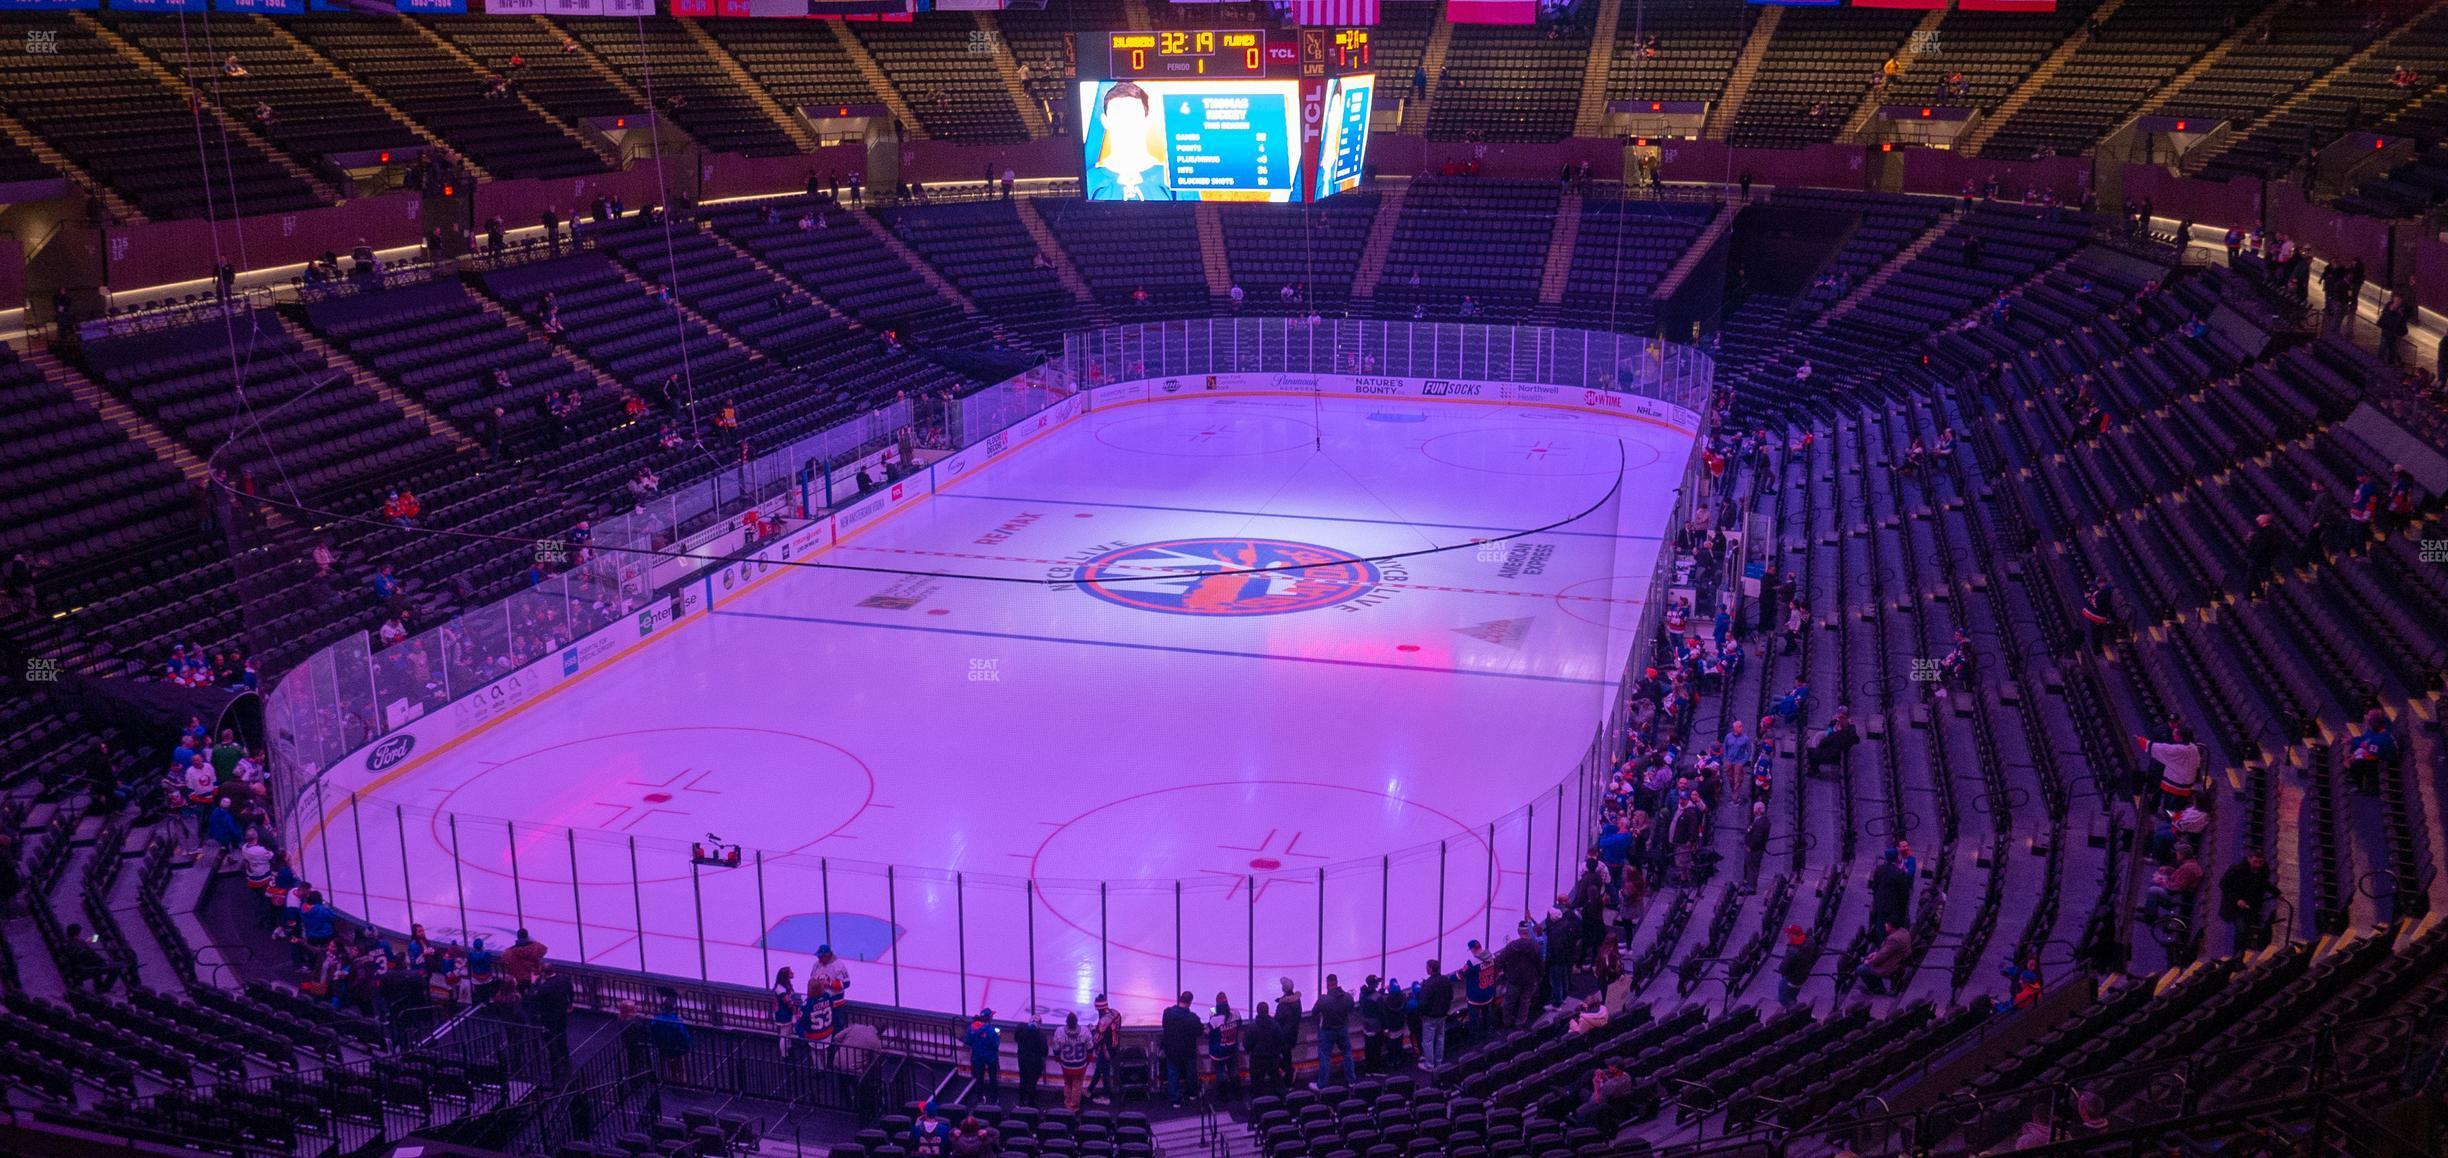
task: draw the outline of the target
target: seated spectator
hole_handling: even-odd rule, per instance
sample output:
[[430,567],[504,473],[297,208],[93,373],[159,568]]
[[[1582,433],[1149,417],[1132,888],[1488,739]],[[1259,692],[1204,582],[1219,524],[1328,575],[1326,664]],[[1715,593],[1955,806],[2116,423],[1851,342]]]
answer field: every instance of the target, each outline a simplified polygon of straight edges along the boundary
[[2156,924],[2172,909],[2189,908],[2204,876],[2204,871],[2195,859],[2191,845],[2180,841],[2174,849],[2175,862],[2155,870],[2140,917],[2146,924]]
[[1604,1130],[1618,1125],[1628,1112],[1636,1084],[1620,1060],[1610,1059],[1594,1070],[1591,1081],[1591,1091],[1587,1100],[1573,1111],[1573,1120],[1576,1125]]
[[1874,995],[1892,995],[1899,992],[1901,976],[1911,949],[1911,935],[1905,926],[1891,922],[1885,925],[1885,935],[1879,944],[1862,963],[1860,973],[1864,990]]
[[127,969],[114,961],[102,947],[100,934],[89,934],[80,923],[68,923],[62,930],[64,944],[60,966],[63,980],[71,990],[89,983],[97,994],[107,993],[114,984],[126,977]]

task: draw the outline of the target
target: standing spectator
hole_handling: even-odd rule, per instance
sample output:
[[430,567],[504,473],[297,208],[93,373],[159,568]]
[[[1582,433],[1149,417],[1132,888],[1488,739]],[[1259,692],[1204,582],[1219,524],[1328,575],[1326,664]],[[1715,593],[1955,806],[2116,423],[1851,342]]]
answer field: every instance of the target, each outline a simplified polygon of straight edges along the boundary
[[1913,875],[1901,865],[1900,849],[1892,847],[1884,851],[1881,863],[1872,870],[1868,884],[1871,906],[1870,920],[1873,928],[1885,924],[1903,925],[1908,922],[1910,893]]
[[1543,975],[1541,951],[1534,937],[1532,924],[1526,920],[1517,925],[1517,936],[1497,952],[1496,961],[1502,985],[1501,1024],[1508,1028],[1526,1028]]
[[1206,1051],[1216,1097],[1228,1103],[1240,1097],[1239,1058],[1241,1044],[1241,1023],[1231,1009],[1227,995],[1219,991],[1206,1027]]
[[1001,1038],[1000,1030],[993,1022],[994,1010],[983,1007],[970,1021],[964,1035],[964,1042],[968,1049],[973,1080],[982,1090],[984,1097],[991,1102],[999,1100],[1001,1068],[1000,1050]]
[[1179,994],[1175,1004],[1165,1010],[1160,1021],[1159,1048],[1169,1103],[1176,1108],[1182,1106],[1184,1087],[1195,1091],[1198,1084],[1197,1057],[1204,1026],[1191,1007],[1193,996],[1188,990]]
[[2272,514],[2262,513],[2257,516],[2253,526],[2243,541],[2242,550],[2246,563],[2244,598],[2256,598],[2273,576],[2275,565],[2285,550],[2282,534],[2276,529]]
[[1789,1007],[1797,1000],[1802,988],[1807,981],[1818,952],[1817,947],[1811,942],[1802,926],[1795,924],[1785,928],[1786,952],[1778,967],[1780,977],[1778,999],[1782,1006]]
[[1109,1104],[1119,1106],[1122,1100],[1119,1084],[1118,1054],[1122,1021],[1120,1013],[1111,1006],[1103,993],[1094,998],[1096,1019],[1092,1032],[1095,1067],[1090,1089],[1102,1086]]
[[809,979],[810,987],[821,987],[837,999],[843,999],[850,984],[850,977],[847,965],[836,956],[829,944],[822,944],[817,949],[814,967],[810,970]]
[[802,1000],[796,986],[793,969],[787,965],[778,970],[769,991],[773,1000],[767,1019],[775,1026],[779,1051],[782,1056],[789,1057],[791,1043],[795,1037],[802,1007]]
[[1268,1003],[1262,1001],[1255,1004],[1242,1045],[1248,1059],[1251,1096],[1258,1097],[1279,1093],[1289,1085],[1288,1075],[1282,1073],[1279,1063],[1280,1050],[1280,1032]]
[[1337,1055],[1340,1059],[1342,1084],[1356,1083],[1356,1064],[1349,1039],[1349,1022],[1355,1004],[1350,994],[1342,988],[1336,975],[1328,974],[1325,979],[1325,991],[1317,1000],[1315,1009],[1318,1021],[1316,1054],[1318,1065],[1317,1087],[1322,1088],[1334,1083]]
[[1083,1103],[1088,1065],[1096,1051],[1093,1037],[1081,1025],[1076,1011],[1067,1012],[1064,1026],[1053,1035],[1051,1052],[1062,1073],[1064,1106],[1067,1111],[1077,1112]]
[[685,1079],[685,1060],[691,1048],[692,1038],[690,1029],[679,1013],[679,993],[665,986],[660,993],[658,1010],[648,1028],[648,1038],[665,1071],[667,1080],[678,1082]]
[[2265,856],[2255,849],[2233,865],[2222,875],[2218,884],[2220,896],[2220,916],[2230,924],[2236,953],[2240,954],[2264,947],[2270,934],[2264,907],[2282,895],[2275,885]]
[[[1474,1045],[1487,1040],[1493,1017],[1499,974],[1495,959],[1477,939],[1467,941],[1466,947],[1470,956],[1461,974],[1468,1013],[1465,1025]],[[1635,869],[1626,873],[1628,877],[1637,879],[1641,874]]]
[[545,1029],[547,1041],[556,1062],[567,1059],[569,1018],[574,1002],[574,993],[570,980],[546,963],[540,963],[534,986],[528,990],[527,1000],[539,1023]]
[[2171,813],[2180,812],[2191,803],[2199,781],[2204,751],[2193,739],[2188,728],[2180,723],[2171,726],[2169,742],[2156,742],[2146,737],[2137,737],[2136,742],[2160,768],[2160,810]]
[[1559,908],[1550,911],[1545,926],[1547,978],[1546,1006],[1559,1008],[1569,999],[1571,969],[1580,957],[1578,941],[1580,922],[1577,916],[1569,916]]
[[1018,1098],[1021,1105],[1035,1108],[1037,1091],[1043,1077],[1049,1046],[1048,1037],[1039,1022],[1033,1017],[1019,1023],[1014,1036],[1019,1076]]
[[541,974],[547,947],[542,943],[531,938],[524,927],[514,933],[514,944],[501,955],[501,971],[516,985],[522,988],[534,982]]
[[1763,801],[1753,801],[1750,816],[1750,823],[1745,832],[1744,876],[1740,891],[1746,895],[1756,891],[1758,876],[1763,864],[1770,833],[1770,823],[1767,817],[1767,803]]
[[2391,722],[2383,710],[2374,707],[2365,714],[2362,731],[2349,739],[2345,747],[2345,766],[2354,790],[2365,795],[2377,795],[2381,770],[2397,759],[2398,746]]
[[549,207],[540,214],[540,222],[546,236],[548,251],[551,256],[558,257],[561,249],[560,218],[555,207]]
[[1289,977],[1281,977],[1279,981],[1279,994],[1274,1010],[1278,1030],[1277,1045],[1280,1055],[1278,1068],[1287,1086],[1292,1082],[1294,1073],[1293,1057],[1300,1035],[1302,1019],[1302,998]]
[[1420,1048],[1422,1064],[1431,1069],[1444,1065],[1447,1022],[1454,1008],[1454,979],[1442,971],[1438,960],[1430,959],[1426,964],[1426,976],[1421,983],[1417,999],[1420,1031]]

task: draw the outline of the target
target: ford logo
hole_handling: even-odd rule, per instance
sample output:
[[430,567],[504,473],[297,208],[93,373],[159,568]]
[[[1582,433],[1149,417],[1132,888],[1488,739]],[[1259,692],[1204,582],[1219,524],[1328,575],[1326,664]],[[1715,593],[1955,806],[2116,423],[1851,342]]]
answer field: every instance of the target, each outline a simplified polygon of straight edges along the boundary
[[415,747],[416,739],[413,734],[403,733],[385,739],[374,746],[367,757],[366,766],[370,772],[381,772],[397,765],[406,759]]

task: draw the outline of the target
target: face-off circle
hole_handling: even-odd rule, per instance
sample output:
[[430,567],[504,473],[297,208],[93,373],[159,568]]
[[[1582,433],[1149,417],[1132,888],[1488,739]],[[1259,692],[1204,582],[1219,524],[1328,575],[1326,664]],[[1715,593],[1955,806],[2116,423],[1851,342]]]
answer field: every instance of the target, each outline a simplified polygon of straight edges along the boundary
[[1296,613],[1334,606],[1369,594],[1382,579],[1377,565],[1353,555],[1323,546],[1284,540],[1244,538],[1189,538],[1140,544],[1104,552],[1081,564],[1073,578],[1082,591],[1107,602],[1140,610],[1192,616],[1240,617]]
[[[876,779],[866,764],[846,749],[813,736],[754,727],[689,726],[637,730],[578,738],[510,757],[484,768],[439,798],[432,820],[435,842],[451,849],[450,815],[462,813],[457,828],[459,857],[468,871],[508,875],[513,868],[507,841],[511,830],[475,816],[554,817],[555,823],[518,824],[515,836],[525,846],[539,839],[560,843],[564,825],[578,829],[581,885],[628,884],[627,837],[656,849],[649,857],[664,857],[711,832],[772,857],[805,850],[851,823],[873,800]],[[518,875],[529,883],[569,884],[569,857],[528,848],[517,863]],[[639,883],[687,879],[667,870],[646,872]]]
[[[1436,846],[1449,844],[1452,897],[1447,933],[1478,927],[1485,904],[1479,883],[1490,853],[1482,834],[1444,811],[1377,789],[1295,779],[1197,783],[1154,789],[1103,804],[1053,826],[1028,862],[1038,898],[1055,917],[1093,939],[1103,926],[1114,948],[1169,960],[1174,956],[1172,881],[1183,884],[1183,918],[1192,928],[1241,930],[1255,912],[1261,929],[1307,928],[1318,904],[1317,872],[1325,869],[1337,904],[1360,897],[1372,913],[1383,881],[1380,857],[1393,848],[1397,890],[1437,891]],[[1263,936],[1255,947],[1258,968],[1280,971],[1313,962],[1317,945],[1305,936],[1296,951]],[[1326,948],[1329,964],[1376,960],[1379,945],[1373,926],[1364,935]],[[1114,873],[1125,864],[1129,879],[1101,915],[1097,879]],[[1204,961],[1193,946],[1185,963],[1238,968],[1250,963],[1244,956]],[[1427,944],[1397,931],[1389,952],[1412,952]],[[1153,892],[1127,885],[1161,883]],[[1498,856],[1500,872],[1517,871]]]

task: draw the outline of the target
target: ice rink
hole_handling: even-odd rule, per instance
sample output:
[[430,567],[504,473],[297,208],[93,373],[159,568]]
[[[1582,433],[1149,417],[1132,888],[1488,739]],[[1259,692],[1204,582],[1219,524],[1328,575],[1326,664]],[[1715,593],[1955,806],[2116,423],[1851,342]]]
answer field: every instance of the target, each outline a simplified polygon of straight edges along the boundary
[[[499,947],[522,922],[558,957],[757,985],[828,941],[854,965],[851,998],[944,1010],[1074,1008],[1107,991],[1136,1021],[1181,990],[1270,998],[1284,975],[1314,995],[1319,972],[1416,978],[1427,956],[1457,961],[1466,938],[1505,934],[1530,902],[1543,914],[1586,821],[1576,792],[1560,791],[1598,732],[1656,564],[1690,435],[1654,423],[1563,409],[1391,399],[1176,398],[1086,413],[852,536],[805,567],[776,569],[738,597],[377,780],[356,808],[332,802],[300,870],[342,905],[391,926],[473,931]],[[693,869],[687,846],[712,834],[747,849],[743,867]]]

